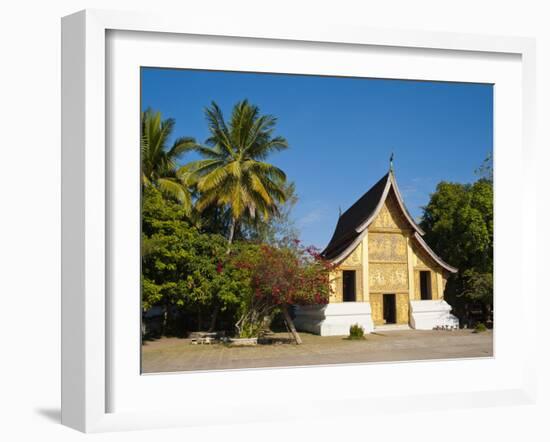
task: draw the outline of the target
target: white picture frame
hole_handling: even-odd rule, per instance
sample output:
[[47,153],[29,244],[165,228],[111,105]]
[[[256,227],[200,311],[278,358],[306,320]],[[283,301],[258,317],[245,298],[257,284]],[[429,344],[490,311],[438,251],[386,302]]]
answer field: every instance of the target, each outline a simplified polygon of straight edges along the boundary
[[[109,247],[117,230],[111,228],[114,199],[108,184],[114,166],[107,148],[111,135],[106,130],[106,120],[112,117],[107,98],[109,92],[106,77],[109,51],[106,37],[109,32],[140,32],[163,36],[210,36],[225,39],[282,42],[286,45],[336,45],[340,48],[376,47],[380,50],[400,48],[404,51],[419,49],[431,50],[435,57],[448,52],[470,54],[481,60],[491,54],[510,55],[519,60],[521,77],[516,95],[522,110],[510,115],[521,145],[507,164],[496,156],[496,167],[511,168],[513,158],[521,158],[522,175],[527,177],[535,162],[534,114],[535,104],[535,41],[527,38],[353,28],[330,24],[271,25],[234,21],[229,23],[213,22],[207,17],[196,17],[184,24],[176,17],[93,10],[87,10],[62,18],[62,394],[62,424],[86,432],[196,425],[207,425],[211,422],[249,422],[297,417],[291,408],[278,406],[261,408],[248,405],[244,399],[234,406],[235,416],[225,416],[221,410],[208,417],[200,405],[193,409],[177,408],[170,402],[163,408],[147,407],[147,401],[134,409],[114,407],[109,398],[115,386],[112,382],[115,358],[111,338],[114,320],[107,289],[111,286],[110,260],[114,259]],[[351,365],[338,368],[332,367],[253,370],[224,373],[184,374],[180,376],[145,376],[144,392],[157,391],[188,376],[197,388],[212,385],[221,405],[229,403],[224,395],[235,394],[225,381],[231,376],[233,387],[248,383],[257,388],[269,375],[276,385],[271,390],[275,395],[281,383],[299,378],[310,409],[301,409],[301,417],[349,415],[379,411],[395,412],[411,409],[433,409],[531,403],[535,396],[535,358],[534,337],[536,323],[522,323],[523,348],[509,382],[496,382],[487,388],[463,385],[453,391],[435,388],[429,391],[394,391],[387,395],[376,392],[375,399],[360,388],[354,394],[331,392],[324,397],[313,394],[315,386],[304,381],[314,374],[342,369],[350,379],[361,376],[368,370],[400,373],[403,369],[414,370],[414,365],[392,364]],[[514,301],[518,313],[537,303],[535,281],[527,276],[526,256],[536,256],[536,234],[526,223],[535,218],[536,194],[532,186],[517,188],[522,210],[516,219],[521,241],[515,250],[520,254],[522,265],[517,269],[520,294]],[[429,364],[447,364],[446,369],[453,369],[452,364],[471,370],[485,370],[488,377],[495,361],[484,364],[450,361]],[[506,255],[496,241],[495,254],[504,267]],[[507,336],[504,330],[512,325],[503,321],[503,332],[496,330],[496,336]],[[495,291],[507,291],[495,278]],[[509,304],[504,298],[498,309],[504,312]],[[497,348],[495,360],[500,358]]]

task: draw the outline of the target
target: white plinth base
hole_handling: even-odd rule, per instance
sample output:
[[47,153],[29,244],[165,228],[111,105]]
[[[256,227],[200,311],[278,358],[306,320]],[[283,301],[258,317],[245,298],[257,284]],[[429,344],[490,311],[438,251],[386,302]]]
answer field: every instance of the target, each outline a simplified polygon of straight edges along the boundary
[[318,334],[322,336],[340,336],[349,335],[350,326],[354,324],[360,324],[364,329],[366,334],[373,331],[374,327],[371,314],[371,307],[369,302],[344,302],[342,303],[333,303],[325,305],[297,306],[295,312],[295,325],[298,330]]
[[444,300],[410,300],[410,324],[412,328],[422,330],[431,330],[435,327],[440,326],[445,326],[458,327],[459,323],[458,319],[450,313],[452,307]]

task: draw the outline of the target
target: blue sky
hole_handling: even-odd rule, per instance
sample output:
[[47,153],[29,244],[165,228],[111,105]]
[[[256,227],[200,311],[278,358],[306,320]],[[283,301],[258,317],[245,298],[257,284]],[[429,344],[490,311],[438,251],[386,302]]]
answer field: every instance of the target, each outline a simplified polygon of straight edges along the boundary
[[[439,181],[471,182],[476,179],[474,171],[493,148],[493,85],[437,82],[222,72],[148,68],[142,68],[142,109],[150,107],[176,120],[174,136],[192,136],[202,143],[208,136],[203,110],[213,100],[219,103],[227,119],[235,102],[245,98],[259,106],[262,113],[275,115],[278,119],[276,133],[288,139],[290,149],[271,156],[270,161],[285,171],[289,180],[295,181],[299,200],[293,211],[293,217],[303,243],[323,248],[330,239],[338,217],[339,206],[344,211],[388,171],[390,153],[394,151],[394,169],[401,192],[412,215],[417,219]],[[186,156],[184,162],[195,157]]]

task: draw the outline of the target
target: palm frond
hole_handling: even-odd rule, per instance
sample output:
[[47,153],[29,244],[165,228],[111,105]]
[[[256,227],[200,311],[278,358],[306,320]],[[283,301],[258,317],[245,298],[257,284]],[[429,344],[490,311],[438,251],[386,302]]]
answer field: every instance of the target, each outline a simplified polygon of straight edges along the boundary
[[261,139],[269,138],[272,132],[275,125],[276,119],[271,116],[262,116],[255,121],[252,126],[248,134],[244,148],[245,152],[248,152],[250,148],[257,144],[261,144]]
[[196,145],[194,149],[194,150],[202,156],[206,158],[213,159],[223,159],[227,157],[226,153],[215,148],[205,146],[197,145]]
[[225,151],[227,155],[233,156],[234,152],[232,146],[230,132],[224,121],[223,114],[216,102],[212,101],[211,106],[206,108],[205,111],[211,137],[206,141],[210,144],[221,147]]
[[273,204],[273,200],[258,175],[252,174],[250,177],[251,187],[260,197],[268,205]]
[[184,210],[188,212],[191,208],[192,205],[191,200],[191,195],[189,191],[183,184],[179,182],[174,179],[168,178],[160,178],[157,180],[157,184],[160,191],[166,195],[176,200],[181,203]]
[[222,184],[222,183],[228,176],[228,171],[225,167],[221,167],[212,170],[212,171],[198,179],[197,183],[197,187],[199,191],[208,191],[214,189]]
[[196,142],[194,138],[190,137],[181,137],[176,139],[169,151],[167,153],[168,157],[176,159],[180,157],[184,153],[194,150],[196,146]]
[[203,192],[200,196],[195,205],[196,209],[200,212],[202,212],[208,208],[214,205],[219,205],[219,194],[218,196],[214,190],[210,192]]
[[283,184],[286,180],[286,175],[283,170],[269,163],[264,162],[260,161],[250,160],[246,160],[243,165],[243,169],[246,171],[250,171],[256,173],[264,175],[274,180],[278,180]]
[[199,160],[188,163],[181,168],[182,172],[187,172],[195,174],[197,177],[201,177],[209,173],[217,168],[226,166],[224,160],[212,159],[206,159],[204,160]]
[[163,120],[160,112],[155,112],[150,108],[141,113],[141,136],[140,140],[142,181],[143,186],[153,185],[159,188],[164,195],[180,202],[186,211],[190,210],[192,203],[191,192],[187,184],[187,176],[177,170],[176,160],[184,153],[193,149],[196,143],[192,137],[181,137],[175,140],[171,148],[167,149],[167,141],[175,127],[175,120],[169,118]]
[[284,150],[288,148],[288,144],[287,140],[282,137],[277,137],[273,138],[267,137],[263,137],[259,140],[248,149],[247,150],[247,156],[255,159],[262,160],[268,157],[270,154]]

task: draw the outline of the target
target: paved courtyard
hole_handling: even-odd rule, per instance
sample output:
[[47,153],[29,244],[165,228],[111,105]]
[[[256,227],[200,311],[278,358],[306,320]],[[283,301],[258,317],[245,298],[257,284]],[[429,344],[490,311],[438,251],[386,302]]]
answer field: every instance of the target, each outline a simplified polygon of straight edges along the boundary
[[339,337],[322,337],[306,333],[300,333],[303,340],[303,345],[295,345],[287,333],[277,333],[272,335],[273,343],[251,347],[232,347],[221,344],[192,345],[189,339],[167,338],[145,342],[142,347],[142,372],[147,373],[270,367],[297,366],[371,362],[420,360],[472,357],[491,357],[493,353],[493,332],[474,333],[470,330],[442,331],[397,330],[377,332],[369,335],[362,341],[352,341]]

